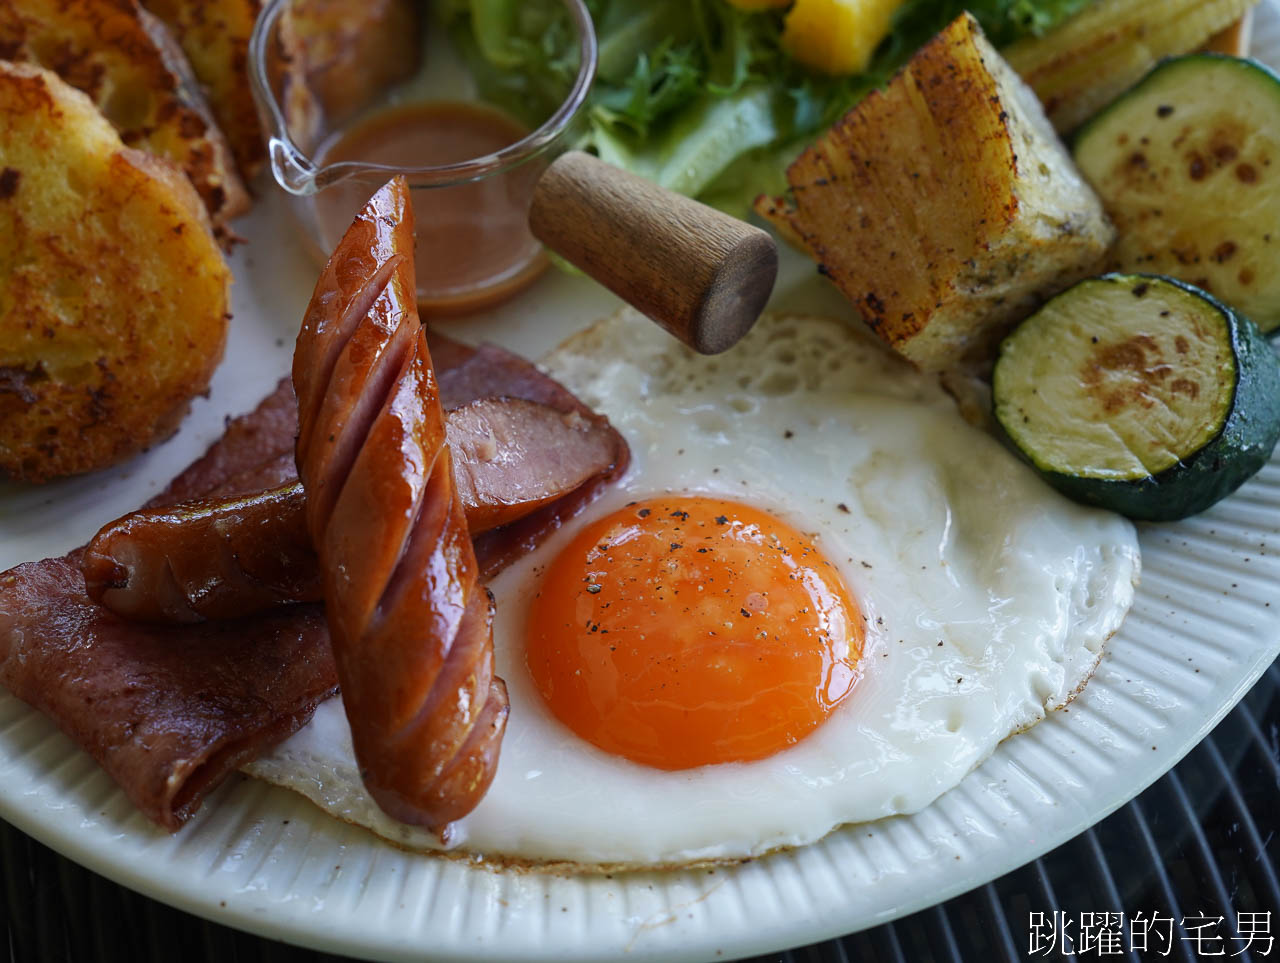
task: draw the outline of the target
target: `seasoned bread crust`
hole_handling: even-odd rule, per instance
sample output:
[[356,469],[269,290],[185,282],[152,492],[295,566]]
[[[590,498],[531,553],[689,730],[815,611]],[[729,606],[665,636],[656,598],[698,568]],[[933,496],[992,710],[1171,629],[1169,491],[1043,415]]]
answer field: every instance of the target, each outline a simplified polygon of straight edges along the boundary
[[1228,26],[1212,36],[1200,49],[1207,51],[1216,52],[1238,57],[1248,57],[1251,46],[1254,12],[1254,7],[1249,7],[1244,14]]
[[1005,330],[1048,297],[1099,269],[1113,233],[1098,199],[1076,170],[1034,96],[985,39],[976,21],[965,13],[921,49],[884,90],[870,93],[788,168],[789,198],[759,198],[755,209],[788,238],[798,239],[884,341],[924,370],[943,371],[986,359]]
[[174,431],[193,396],[205,390],[225,345],[230,274],[211,232],[204,207],[185,175],[166,161],[127,147],[86,96],[41,67],[0,62],[0,473],[31,482],[106,467]]
[[1095,0],[1042,36],[1028,36],[1003,49],[1009,63],[1036,92],[1056,130],[1071,132],[1135,84],[1163,58],[1185,54],[1197,49],[1244,16],[1259,0]]
[[[280,15],[277,56],[267,69],[284,72],[286,85],[281,99],[290,105],[290,134],[309,151],[314,149],[321,114],[330,130],[350,119],[392,83],[413,74],[420,50],[420,6],[411,0],[293,0]],[[229,141],[243,176],[250,180],[266,159],[266,148],[249,80],[248,44],[262,0],[140,0],[147,9],[165,23],[184,50],[197,77],[207,90],[212,111]]]
[[280,40],[292,68],[300,73],[300,79],[323,110],[330,129],[343,125],[373,103],[391,84],[409,78],[418,68],[421,50],[421,12],[411,0],[294,0],[280,18]]
[[260,0],[142,0],[143,6],[166,25],[185,53],[199,82],[204,85],[213,114],[228,140],[243,177],[250,181],[265,160],[266,150],[248,78],[248,42],[261,6]]
[[0,0],[0,59],[35,63],[59,74],[61,78],[87,94],[118,131],[124,143],[169,159],[186,171],[217,227],[249,208],[249,195],[239,176],[228,144],[212,117],[182,52],[161,22],[142,9],[135,0]]

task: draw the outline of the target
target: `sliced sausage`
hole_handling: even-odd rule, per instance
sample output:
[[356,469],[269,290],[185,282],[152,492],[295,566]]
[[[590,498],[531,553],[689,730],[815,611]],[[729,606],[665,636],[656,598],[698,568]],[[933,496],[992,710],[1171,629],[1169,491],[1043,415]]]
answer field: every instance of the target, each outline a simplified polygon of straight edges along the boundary
[[[322,595],[316,559],[305,520],[305,497],[290,458],[269,460],[253,474],[260,481],[287,482],[281,487],[235,497],[206,499],[134,512],[106,525],[89,544],[82,561],[88,595],[122,616],[142,621],[181,622],[234,618],[293,602],[319,600]],[[454,478],[472,535],[517,520],[611,470],[620,456],[620,439],[606,421],[516,398],[479,399],[447,413],[445,433],[454,456]],[[239,488],[239,475],[227,483]]]

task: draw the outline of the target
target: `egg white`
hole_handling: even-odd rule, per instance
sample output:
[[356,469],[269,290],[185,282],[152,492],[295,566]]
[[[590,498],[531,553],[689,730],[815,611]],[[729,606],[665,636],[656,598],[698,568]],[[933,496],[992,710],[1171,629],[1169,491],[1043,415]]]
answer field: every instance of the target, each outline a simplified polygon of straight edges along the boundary
[[[792,747],[766,760],[667,773],[610,756],[569,733],[545,708],[525,667],[522,625],[542,569],[579,528],[573,522],[494,580],[496,669],[508,684],[512,709],[497,776],[482,805],[456,826],[450,844],[490,856],[595,864],[653,865],[752,856],[775,848],[815,841],[838,825],[920,810],[957,783],[1006,737],[1035,723],[1081,688],[1132,603],[1140,556],[1133,525],[1115,515],[1076,506],[1055,493],[991,437],[964,422],[938,386],[837,321],[806,317],[765,317],[737,348],[713,359],[695,355],[629,310],[576,335],[544,360],[544,369],[613,421],[632,447],[633,463],[625,478],[586,510],[579,523],[613,511],[630,501],[671,492],[720,495],[764,508],[811,536],[844,577],[868,621],[861,680],[824,725]],[[333,814],[408,847],[439,848],[439,840],[386,818],[361,788],[340,699],[321,706],[313,722],[246,771],[301,792]]]

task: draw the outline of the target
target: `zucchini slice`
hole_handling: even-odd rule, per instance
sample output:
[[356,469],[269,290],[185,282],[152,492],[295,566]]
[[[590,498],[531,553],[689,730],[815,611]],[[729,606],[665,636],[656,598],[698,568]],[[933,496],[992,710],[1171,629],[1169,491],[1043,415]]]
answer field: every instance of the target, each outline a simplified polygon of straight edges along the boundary
[[1069,497],[1139,519],[1173,520],[1201,512],[1237,488],[1267,462],[1280,434],[1280,361],[1254,324],[1205,292],[1173,279],[1144,275],[1111,274],[1082,281],[1045,304],[1002,342],[993,377],[995,417],[1013,446],[1053,485]]
[[1076,137],[1073,154],[1079,169],[1098,193],[1118,232],[1109,267],[1116,270],[1149,272],[1173,276],[1206,289],[1255,321],[1265,333],[1280,328],[1280,127],[1280,76],[1254,61],[1205,52],[1163,62],[1135,87],[1089,121]]

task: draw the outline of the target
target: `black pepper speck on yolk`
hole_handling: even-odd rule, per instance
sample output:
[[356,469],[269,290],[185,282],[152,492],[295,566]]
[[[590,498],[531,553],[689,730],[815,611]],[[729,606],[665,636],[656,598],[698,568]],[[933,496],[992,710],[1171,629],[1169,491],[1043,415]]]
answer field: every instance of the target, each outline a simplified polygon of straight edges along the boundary
[[585,527],[549,567],[528,615],[527,663],[535,684],[554,715],[579,736],[607,752],[667,770],[766,757],[793,744],[817,727],[852,690],[864,641],[863,618],[837,572],[807,538],[767,512],[721,499],[697,496],[673,496],[630,505]]

